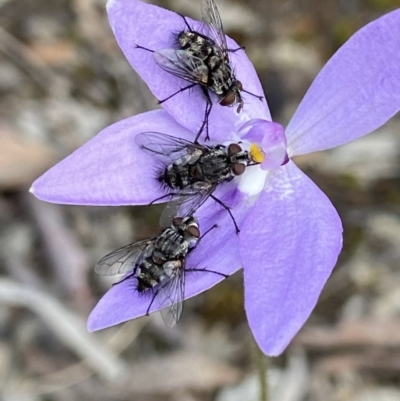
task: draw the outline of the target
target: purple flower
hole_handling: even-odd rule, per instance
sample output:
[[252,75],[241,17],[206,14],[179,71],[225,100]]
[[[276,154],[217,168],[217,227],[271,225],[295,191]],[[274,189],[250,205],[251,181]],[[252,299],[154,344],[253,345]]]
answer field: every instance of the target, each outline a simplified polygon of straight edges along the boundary
[[[262,165],[249,167],[244,174],[218,189],[215,195],[231,207],[241,232],[236,236],[230,216],[210,199],[197,212],[202,233],[218,221],[219,227],[205,237],[188,259],[188,267],[208,268],[228,275],[244,267],[245,307],[250,327],[260,347],[266,354],[276,355],[282,352],[307,319],[316,304],[319,295],[335,264],[342,245],[342,226],[338,214],[326,196],[287,157],[328,149],[356,139],[380,127],[400,109],[400,10],[396,10],[361,29],[326,64],[303,99],[286,130],[272,122],[266,102],[244,95],[244,110],[238,115],[236,109],[214,105],[209,120],[211,143],[241,140],[245,143],[256,143],[267,154]],[[113,124],[38,179],[31,188],[35,196],[49,202],[89,205],[132,205],[147,204],[163,194],[154,176],[154,160],[135,145],[135,134],[153,130],[192,141],[202,121],[205,102],[199,89],[177,95],[163,104],[165,110],[147,112]],[[184,28],[182,18],[172,12],[134,0],[110,0],[108,4],[109,19],[117,40],[129,62],[145,81],[158,99],[164,98],[185,85],[184,81],[167,73],[155,64],[152,54],[135,48],[135,43],[155,50],[171,47],[172,33]],[[149,298],[138,295],[127,280],[109,289],[89,316],[89,330],[98,330],[146,314]],[[242,50],[230,55],[237,77],[250,92],[261,94],[261,86],[252,65]],[[192,273],[186,273],[185,297],[189,298],[217,284],[223,278],[211,273]],[[238,45],[228,38],[228,46],[235,49]],[[195,29],[200,24],[188,19]]]

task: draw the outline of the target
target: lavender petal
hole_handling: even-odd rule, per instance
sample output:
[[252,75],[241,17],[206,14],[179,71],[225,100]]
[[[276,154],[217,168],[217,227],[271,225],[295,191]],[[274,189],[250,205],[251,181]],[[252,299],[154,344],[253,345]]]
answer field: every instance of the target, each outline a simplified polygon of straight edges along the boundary
[[273,172],[267,187],[247,217],[240,236],[240,252],[244,268],[245,306],[250,327],[259,346],[268,355],[277,355],[282,352],[305,322],[315,306],[322,289],[336,263],[342,244],[342,225],[337,212],[328,199],[311,180],[290,161],[287,165]]
[[153,158],[138,148],[135,142],[136,134],[147,131],[156,131],[191,140],[192,134],[178,124],[164,110],[158,110],[141,114],[121,121],[106,128],[80,148],[49,170],[35,181],[31,188],[31,192],[38,198],[48,202],[79,205],[96,205],[107,206],[148,204],[166,193],[156,179],[157,167]]
[[364,27],[352,36],[336,53],[328,62],[319,74],[311,86],[297,110],[287,129],[287,134],[290,156],[298,155],[331,148],[354,140],[373,131],[378,128],[400,110],[400,75],[399,71],[400,61],[400,8],[380,18]]

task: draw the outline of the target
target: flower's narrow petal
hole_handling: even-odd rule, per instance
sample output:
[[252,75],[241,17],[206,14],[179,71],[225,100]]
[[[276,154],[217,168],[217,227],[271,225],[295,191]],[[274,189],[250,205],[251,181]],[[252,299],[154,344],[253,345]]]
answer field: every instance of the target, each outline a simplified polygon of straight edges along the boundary
[[[108,2],[107,7],[110,24],[114,32],[117,42],[131,65],[144,80],[158,100],[164,99],[190,83],[163,70],[155,63],[153,53],[135,47],[139,45],[154,50],[177,47],[174,35],[186,28],[183,18],[175,13],[137,0],[113,0]],[[235,113],[237,107],[224,107],[215,102],[209,118],[210,136],[212,140],[223,141],[230,138],[230,134],[239,126],[249,119],[257,117],[271,120],[270,115],[266,101],[242,92],[243,98],[245,102],[244,109],[240,114]],[[203,121],[206,102],[200,87],[196,87],[190,90],[180,93],[161,105],[181,124],[194,133],[198,131]],[[229,54],[237,77],[242,83],[244,89],[257,95],[263,95],[262,88],[253,66],[243,50]],[[188,23],[195,29],[200,27],[200,23],[187,18]],[[237,44],[232,40],[228,38],[228,46],[233,49],[238,48]]]
[[349,142],[369,133],[382,125],[400,110],[400,8],[369,24],[353,35],[326,64],[311,86],[297,110],[287,129],[287,136],[290,156],[298,155],[331,148]]
[[[187,271],[185,277],[185,299],[192,297],[212,287],[224,279],[224,277],[211,272],[197,271],[192,269],[205,269],[229,275],[234,273],[241,268],[238,245],[238,237],[235,232],[232,222],[227,212],[216,205],[210,199],[205,207],[200,210],[198,214],[201,229],[203,234],[218,221],[218,226],[206,235],[196,249],[189,255],[186,267]],[[140,294],[135,289],[135,279],[130,279],[113,286],[102,298],[91,313],[88,320],[88,330],[93,331],[102,329],[145,315],[152,298],[151,290],[146,294]],[[232,211],[238,224],[241,225],[248,210],[245,206],[236,208]],[[160,309],[155,301],[149,312],[153,312]]]
[[284,128],[279,124],[277,123],[259,119],[252,119],[241,127],[241,130],[251,127],[241,138],[262,146],[261,147],[264,154],[264,159],[261,165],[262,170],[269,170],[277,168],[284,164],[288,161],[286,137]]
[[121,121],[106,128],[80,148],[49,170],[35,181],[30,191],[38,198],[45,201],[64,204],[97,205],[115,206],[120,205],[147,204],[165,193],[156,178],[157,164],[153,158],[139,149],[135,142],[135,135],[141,132],[152,131],[164,133],[182,138],[190,139],[192,134],[177,123],[164,110],[157,110],[132,117]]
[[308,318],[316,303],[321,291],[335,264],[342,246],[342,225],[337,212],[328,199],[313,182],[300,171],[293,163],[293,162],[273,172],[266,189],[248,215],[240,235],[240,252],[244,269],[245,299],[245,306],[250,327],[260,348],[268,355],[277,355],[281,353]]

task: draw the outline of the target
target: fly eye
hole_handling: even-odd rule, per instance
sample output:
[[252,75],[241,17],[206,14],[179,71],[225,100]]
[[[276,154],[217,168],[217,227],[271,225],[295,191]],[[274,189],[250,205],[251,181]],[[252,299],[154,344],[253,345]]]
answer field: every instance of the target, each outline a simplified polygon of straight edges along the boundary
[[241,82],[239,81],[237,81],[237,87],[239,91],[242,91],[243,90],[243,86]]
[[184,220],[182,217],[174,217],[172,220],[172,224],[177,227],[182,225]]
[[199,238],[200,236],[200,231],[198,227],[194,225],[189,227],[188,227],[187,231],[191,236],[195,238]]
[[232,168],[233,169],[233,173],[237,176],[238,176],[244,173],[246,167],[245,164],[241,163],[235,163]]
[[220,101],[220,105],[223,106],[229,106],[236,102],[236,96],[234,92],[232,91],[231,91]]
[[228,156],[232,156],[241,152],[242,150],[242,149],[238,144],[234,143],[233,143],[228,146]]

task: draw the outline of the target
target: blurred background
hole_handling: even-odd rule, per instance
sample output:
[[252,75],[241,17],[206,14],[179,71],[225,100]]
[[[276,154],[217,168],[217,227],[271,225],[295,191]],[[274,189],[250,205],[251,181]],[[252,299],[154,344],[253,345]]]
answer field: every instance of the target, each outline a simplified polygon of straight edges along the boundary
[[[0,394],[3,401],[135,400],[220,401],[258,400],[257,357],[244,314],[241,272],[205,293],[186,302],[182,319],[175,329],[167,329],[157,314],[94,334],[87,333],[85,323],[88,313],[111,283],[94,276],[93,266],[106,252],[158,232],[159,207],[113,208],[61,206],[40,202],[27,192],[34,179],[112,122],[157,107],[155,99],[128,64],[115,42],[105,14],[105,0],[0,0]],[[327,194],[338,210],[344,224],[344,250],[313,314],[283,356],[269,360],[270,401],[400,401],[400,122],[395,118],[377,132],[353,143],[331,151],[299,157],[296,162]],[[325,62],[350,35],[367,23],[400,5],[398,0],[216,0],[227,33],[243,45],[258,70],[274,119],[285,125],[317,73]],[[200,17],[200,3],[188,0],[151,1],[191,17]]]

